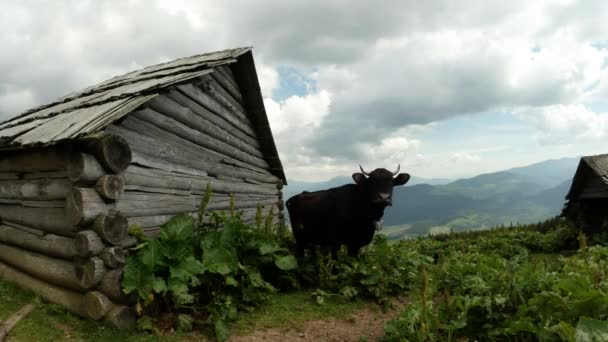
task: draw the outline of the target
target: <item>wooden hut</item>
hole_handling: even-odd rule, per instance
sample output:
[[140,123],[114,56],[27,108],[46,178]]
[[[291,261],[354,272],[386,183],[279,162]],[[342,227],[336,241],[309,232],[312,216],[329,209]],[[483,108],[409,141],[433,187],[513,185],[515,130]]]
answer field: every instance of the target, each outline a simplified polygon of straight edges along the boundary
[[114,78],[26,112],[0,124],[0,277],[16,283],[80,315],[96,319],[104,319],[118,326],[131,326],[135,319],[128,300],[121,292],[120,281],[127,248],[136,242],[126,233],[131,224],[139,224],[153,238],[161,226],[174,214],[196,212],[207,185],[211,184],[213,194],[208,210],[228,209],[230,193],[234,196],[236,208],[243,211],[245,220],[253,220],[257,205],[263,205],[267,214],[271,207],[278,220],[283,219],[282,188],[286,181],[270,129],[250,48],[240,48],[189,57],[149,67]]
[[562,211],[562,216],[566,217],[575,222],[585,233],[595,233],[600,231],[608,222],[608,154],[582,157],[577,168],[571,187],[566,197],[566,202]]

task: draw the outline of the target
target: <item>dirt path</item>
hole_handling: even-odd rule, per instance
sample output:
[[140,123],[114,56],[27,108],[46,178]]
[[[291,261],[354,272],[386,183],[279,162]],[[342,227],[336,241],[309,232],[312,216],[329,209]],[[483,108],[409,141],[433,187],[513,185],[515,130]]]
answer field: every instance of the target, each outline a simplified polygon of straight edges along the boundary
[[331,318],[306,322],[297,327],[274,328],[262,330],[258,330],[247,336],[233,336],[227,341],[232,342],[252,342],[267,341],[271,342],[306,341],[333,342],[343,342],[376,341],[384,335],[384,324],[399,314],[400,310],[405,304],[399,301],[396,305],[400,308],[384,313],[378,308],[370,306],[363,310],[357,312],[347,319],[339,319]]

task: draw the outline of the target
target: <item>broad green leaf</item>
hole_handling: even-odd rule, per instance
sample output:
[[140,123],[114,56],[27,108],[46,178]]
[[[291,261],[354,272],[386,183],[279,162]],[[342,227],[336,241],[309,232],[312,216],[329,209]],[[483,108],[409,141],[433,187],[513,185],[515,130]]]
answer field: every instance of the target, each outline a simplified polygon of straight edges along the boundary
[[261,255],[265,255],[277,252],[286,250],[286,249],[279,246],[277,242],[271,241],[262,241],[259,247],[259,252]]
[[171,220],[161,226],[162,228],[159,238],[162,241],[186,241],[192,238],[194,230],[195,221],[191,216],[184,214],[179,214],[170,219]]
[[237,287],[239,284],[237,280],[232,276],[228,275],[225,279],[225,284],[231,286]]
[[232,273],[236,273],[237,269],[238,260],[236,254],[232,250],[220,248],[212,248],[204,251],[203,256],[203,265],[205,270],[212,273],[217,273],[222,275],[226,275]]
[[223,342],[227,340],[230,336],[230,330],[229,326],[226,321],[222,319],[214,320],[215,334],[218,341]]
[[141,259],[143,264],[150,270],[155,270],[156,266],[161,264],[162,258],[160,243],[158,240],[151,240],[146,247],[141,250]]
[[126,294],[136,291],[142,299],[149,291],[152,282],[154,278],[154,274],[148,269],[142,265],[137,256],[130,256],[124,270],[123,280],[122,282],[123,290]]
[[293,270],[298,268],[298,264],[297,260],[294,256],[290,255],[285,256],[279,257],[275,259],[275,265],[280,269],[284,271],[286,271]]
[[592,342],[608,341],[608,321],[598,320],[586,317],[581,317],[576,327],[576,342]]
[[185,304],[191,303],[194,298],[190,293],[189,287],[185,283],[178,279],[171,278],[168,282],[168,289],[174,297],[175,303],[178,306]]
[[152,283],[152,289],[157,293],[163,293],[163,292],[167,291],[167,285],[164,279],[157,277],[155,277]]
[[178,264],[170,267],[170,277],[174,279],[178,279],[186,283],[190,283],[194,285],[198,284],[197,276],[202,273],[203,267],[202,263],[201,263],[192,256],[184,259]]

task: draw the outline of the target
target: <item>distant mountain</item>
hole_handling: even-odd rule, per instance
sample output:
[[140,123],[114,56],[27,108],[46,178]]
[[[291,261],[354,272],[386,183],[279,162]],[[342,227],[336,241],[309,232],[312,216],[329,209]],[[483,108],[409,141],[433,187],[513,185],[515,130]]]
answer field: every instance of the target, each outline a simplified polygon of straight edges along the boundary
[[526,177],[532,181],[548,189],[549,188],[554,187],[568,179],[572,178],[580,160],[580,157],[576,157],[572,158],[565,158],[548,160],[523,167],[514,168],[507,170],[507,171]]
[[[390,238],[396,238],[425,234],[436,231],[459,231],[488,228],[493,226],[536,222],[559,214],[579,160],[578,158],[565,158],[554,160],[549,160],[530,165],[453,181],[412,177],[407,186],[394,188],[394,206],[386,209],[384,219],[384,225]],[[285,199],[304,190],[312,191],[330,188],[353,182],[350,177],[343,176],[319,183],[290,181],[290,185],[284,190]]]

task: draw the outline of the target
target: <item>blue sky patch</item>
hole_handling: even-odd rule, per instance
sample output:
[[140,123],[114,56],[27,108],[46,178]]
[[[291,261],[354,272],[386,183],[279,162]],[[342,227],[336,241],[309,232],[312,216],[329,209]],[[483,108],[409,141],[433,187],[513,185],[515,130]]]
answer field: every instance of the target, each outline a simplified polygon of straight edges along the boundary
[[293,67],[283,66],[278,67],[279,79],[279,87],[273,91],[272,99],[280,102],[292,96],[303,96],[316,91],[317,86],[316,81],[308,77],[307,74]]

